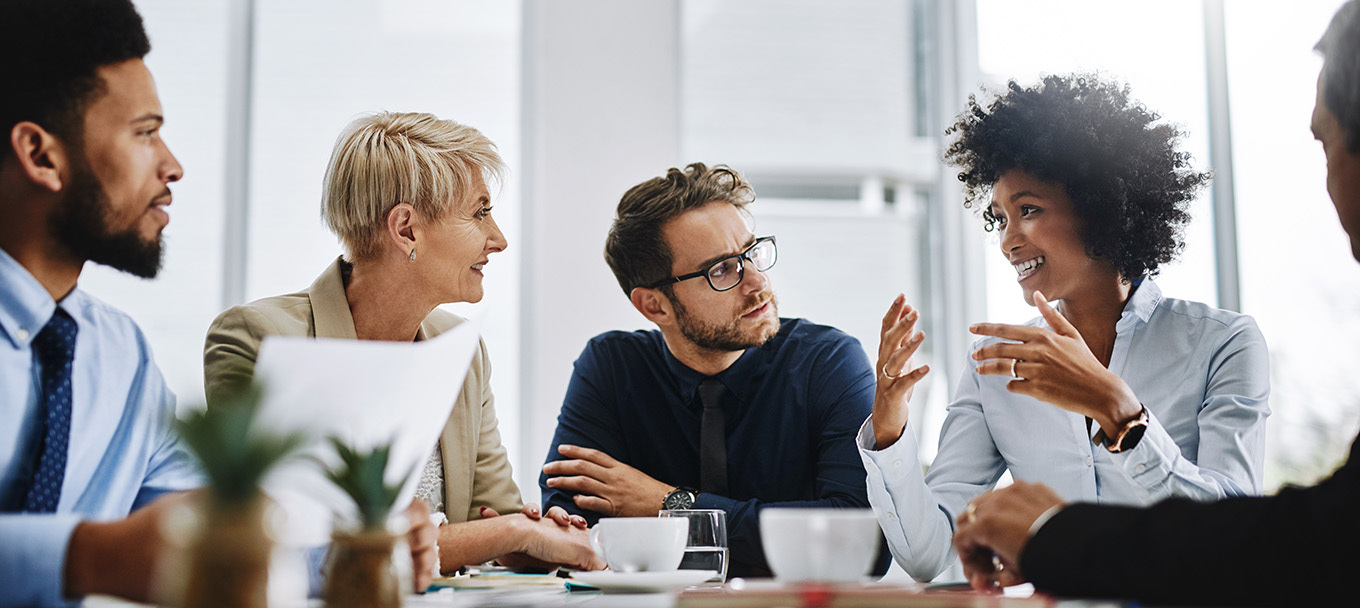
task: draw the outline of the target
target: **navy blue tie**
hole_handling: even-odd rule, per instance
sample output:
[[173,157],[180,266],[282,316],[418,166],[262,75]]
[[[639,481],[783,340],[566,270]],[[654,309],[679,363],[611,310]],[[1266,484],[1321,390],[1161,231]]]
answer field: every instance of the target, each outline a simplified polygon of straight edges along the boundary
[[60,499],[68,454],[72,407],[72,365],[77,332],[77,324],[65,311],[58,307],[52,318],[41,330],[32,343],[41,368],[41,402],[43,418],[41,427],[41,448],[33,478],[26,497],[23,511],[31,513],[54,513]]
[[700,492],[728,496],[728,474],[725,441],[725,415],[722,406],[726,388],[715,376],[703,379],[698,389],[703,408],[700,437]]

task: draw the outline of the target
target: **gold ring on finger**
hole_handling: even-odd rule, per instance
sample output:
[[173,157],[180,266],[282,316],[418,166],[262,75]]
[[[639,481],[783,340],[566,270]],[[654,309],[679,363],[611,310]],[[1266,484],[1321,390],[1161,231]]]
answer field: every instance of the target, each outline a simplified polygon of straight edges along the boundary
[[907,374],[901,372],[897,375],[889,374],[886,363],[881,369],[881,373],[886,379],[893,380],[899,379],[905,376]]

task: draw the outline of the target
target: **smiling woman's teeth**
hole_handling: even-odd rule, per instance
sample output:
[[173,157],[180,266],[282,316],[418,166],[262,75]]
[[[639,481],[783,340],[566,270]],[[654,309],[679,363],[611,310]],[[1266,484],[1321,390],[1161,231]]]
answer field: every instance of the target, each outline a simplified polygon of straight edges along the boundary
[[1045,258],[1042,256],[1030,259],[1018,264],[1014,264],[1013,266],[1020,278],[1022,278],[1031,274],[1044,263]]

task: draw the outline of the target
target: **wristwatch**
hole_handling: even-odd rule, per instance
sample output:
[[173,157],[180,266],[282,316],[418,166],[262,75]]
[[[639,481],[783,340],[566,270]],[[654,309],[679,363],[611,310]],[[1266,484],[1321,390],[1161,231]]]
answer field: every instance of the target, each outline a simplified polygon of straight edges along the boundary
[[1146,431],[1150,420],[1145,406],[1140,413],[1137,417],[1125,424],[1113,438],[1106,435],[1103,428],[1092,438],[1093,442],[1106,448],[1110,453],[1119,453],[1133,449],[1139,442]]
[[693,488],[683,487],[677,487],[667,494],[663,500],[662,507],[667,510],[688,509],[692,508],[699,492]]

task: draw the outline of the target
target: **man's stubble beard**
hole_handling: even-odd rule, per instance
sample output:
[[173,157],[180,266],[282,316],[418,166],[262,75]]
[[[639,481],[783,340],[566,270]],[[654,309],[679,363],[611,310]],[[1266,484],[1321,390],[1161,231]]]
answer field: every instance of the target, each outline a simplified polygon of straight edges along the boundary
[[[780,324],[778,316],[776,297],[771,293],[769,297],[774,324],[771,330],[755,336],[743,336],[739,326],[742,321],[739,317],[724,325],[710,325],[696,319],[678,299],[671,298],[678,327],[682,335],[693,344],[703,349],[718,352],[733,352],[761,346],[777,335]],[[743,311],[753,307],[766,295],[762,293],[752,297],[742,308]]]
[[112,214],[111,204],[106,192],[84,158],[82,150],[80,158],[73,157],[72,170],[68,186],[57,209],[50,217],[49,228],[59,243],[78,259],[96,262],[142,278],[154,278],[162,266],[163,240],[159,233],[154,240],[147,241],[138,233],[136,226],[114,232],[109,225]]

